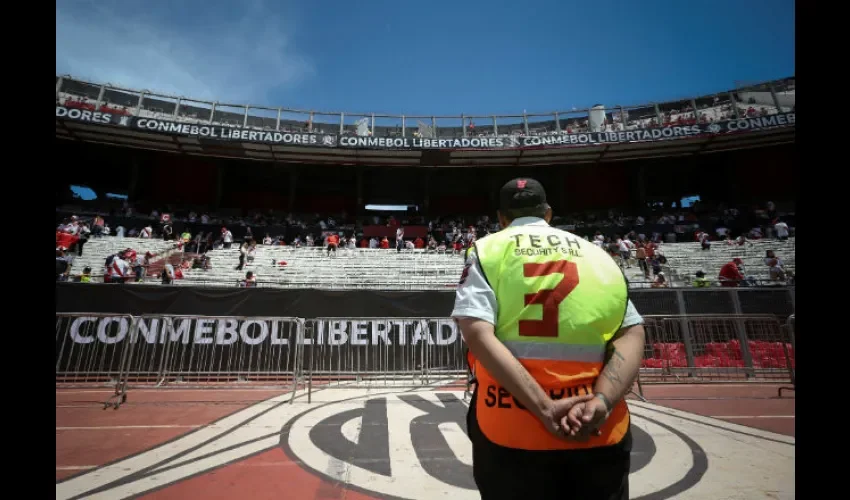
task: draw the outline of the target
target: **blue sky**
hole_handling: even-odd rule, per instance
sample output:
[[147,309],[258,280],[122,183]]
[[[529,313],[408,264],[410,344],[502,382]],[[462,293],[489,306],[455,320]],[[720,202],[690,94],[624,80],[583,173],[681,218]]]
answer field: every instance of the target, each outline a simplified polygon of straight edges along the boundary
[[315,110],[416,115],[513,114],[584,108],[599,103],[629,105],[711,93],[732,88],[736,81],[757,82],[795,74],[795,5],[791,0],[610,0],[606,1],[540,0],[533,2],[434,0],[423,2],[400,0],[319,1],[153,0],[145,1],[56,0],[56,72],[61,74],[209,100]]

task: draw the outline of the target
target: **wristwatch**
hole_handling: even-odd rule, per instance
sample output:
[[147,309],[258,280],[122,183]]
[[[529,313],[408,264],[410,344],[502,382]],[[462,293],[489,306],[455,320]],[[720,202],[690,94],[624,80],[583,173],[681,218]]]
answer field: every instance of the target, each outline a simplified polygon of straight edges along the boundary
[[609,412],[613,409],[613,405],[610,401],[604,394],[600,392],[595,392],[594,396],[599,399],[603,402],[605,406],[607,411]]

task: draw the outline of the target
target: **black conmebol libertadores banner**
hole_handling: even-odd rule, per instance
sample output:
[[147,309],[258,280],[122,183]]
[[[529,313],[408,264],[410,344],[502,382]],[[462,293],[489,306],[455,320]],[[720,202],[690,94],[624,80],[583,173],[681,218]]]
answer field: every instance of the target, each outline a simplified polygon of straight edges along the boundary
[[200,138],[212,140],[260,143],[273,145],[301,146],[331,148],[406,150],[452,149],[476,149],[489,150],[570,146],[585,146],[637,142],[646,142],[681,139],[697,136],[747,132],[782,127],[795,126],[795,112],[690,125],[677,125],[612,132],[569,133],[528,136],[515,136],[448,138],[383,137],[282,132],[209,124],[176,122],[167,120],[113,114],[56,106],[56,119],[124,127],[141,131]]
[[411,319],[389,318],[347,319],[343,318],[300,320],[294,318],[173,316],[163,315],[131,317],[119,315],[57,314],[56,363],[58,373],[69,374],[93,369],[104,374],[118,371],[123,360],[127,373],[167,372],[200,374],[245,372],[256,373],[291,373],[306,362],[316,372],[344,372],[417,371],[425,367],[445,369],[462,365],[462,342],[454,321],[448,318],[425,318]]

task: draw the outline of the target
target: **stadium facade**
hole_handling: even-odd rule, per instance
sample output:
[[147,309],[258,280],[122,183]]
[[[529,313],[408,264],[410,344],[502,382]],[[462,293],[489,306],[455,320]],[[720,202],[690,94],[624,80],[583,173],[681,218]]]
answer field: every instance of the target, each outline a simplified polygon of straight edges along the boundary
[[[56,142],[77,165],[72,178],[57,179],[61,185],[81,182],[155,203],[170,203],[177,199],[188,205],[358,214],[366,203],[414,204],[427,214],[492,213],[495,208],[493,194],[503,180],[518,175],[534,175],[546,184],[555,206],[562,212],[609,207],[645,206],[649,202],[677,199],[698,192],[702,198],[736,202],[793,197],[793,187],[780,179],[792,178],[795,134],[794,79],[790,78],[699,97],[633,106],[595,106],[591,109],[510,116],[394,116],[371,113],[334,113],[218,103],[81,81],[67,76],[56,76]],[[775,175],[765,176],[763,170],[768,164]],[[67,187],[57,186],[57,193],[67,193]]]

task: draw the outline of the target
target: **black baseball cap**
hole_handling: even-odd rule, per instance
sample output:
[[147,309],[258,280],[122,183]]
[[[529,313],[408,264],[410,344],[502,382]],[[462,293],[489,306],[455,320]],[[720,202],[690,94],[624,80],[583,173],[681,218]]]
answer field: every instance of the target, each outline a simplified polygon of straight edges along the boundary
[[546,203],[546,194],[542,185],[537,180],[529,178],[517,178],[507,182],[500,190],[500,210],[512,210],[536,207],[542,204]]

